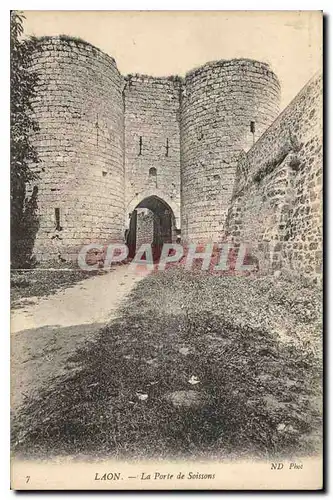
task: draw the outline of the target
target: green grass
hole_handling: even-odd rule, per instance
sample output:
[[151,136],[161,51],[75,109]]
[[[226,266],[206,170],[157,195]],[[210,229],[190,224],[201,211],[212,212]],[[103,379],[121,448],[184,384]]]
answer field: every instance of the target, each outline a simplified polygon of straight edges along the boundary
[[[101,331],[96,341],[77,351],[68,362],[82,367],[73,375],[56,380],[51,388],[45,388],[36,399],[28,401],[15,418],[12,429],[13,450],[16,454],[42,457],[52,455],[68,454],[80,456],[129,458],[166,457],[217,458],[304,456],[318,451],[321,439],[321,292],[312,285],[290,281],[275,282],[270,278],[223,278],[171,269],[166,272],[152,275],[140,282],[125,305],[119,318]],[[199,409],[175,408],[164,398],[170,391],[199,390],[208,396],[206,404]],[[191,386],[188,381],[193,374],[200,379],[199,385]],[[288,341],[281,342],[277,334],[282,326]],[[138,397],[139,392],[148,394],[148,399],[142,402]],[[187,355],[182,354],[184,346],[190,350]]]

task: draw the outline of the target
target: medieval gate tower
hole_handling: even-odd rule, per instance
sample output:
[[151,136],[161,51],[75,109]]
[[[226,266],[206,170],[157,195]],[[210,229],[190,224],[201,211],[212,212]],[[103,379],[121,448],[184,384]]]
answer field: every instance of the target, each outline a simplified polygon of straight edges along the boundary
[[160,78],[141,75],[122,76],[118,71],[115,60],[84,41],[61,37],[44,37],[37,42],[33,58],[33,68],[39,75],[37,94],[33,106],[40,129],[34,141],[41,161],[37,168],[39,176],[39,202],[40,226],[35,245],[36,255],[41,259],[51,259],[59,251],[65,257],[75,257],[82,244],[93,243],[123,242],[134,211],[143,212],[137,223],[149,212],[157,213],[160,217],[166,212],[171,216],[171,239],[180,233],[183,241],[219,241],[222,235],[227,211],[233,189],[239,152],[250,148],[255,140],[267,129],[279,113],[280,86],[277,78],[267,64],[247,59],[224,60],[209,63],[188,73],[184,79],[177,77]]

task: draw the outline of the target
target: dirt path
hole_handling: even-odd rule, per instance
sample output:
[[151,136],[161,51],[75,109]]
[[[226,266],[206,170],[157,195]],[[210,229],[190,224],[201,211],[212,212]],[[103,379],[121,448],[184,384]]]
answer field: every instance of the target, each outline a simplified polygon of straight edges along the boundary
[[[120,305],[134,287],[144,276],[136,273],[128,266],[121,266],[104,275],[93,277],[78,283],[72,287],[61,291],[49,297],[38,299],[35,304],[28,306],[23,309],[13,310],[11,316],[11,406],[14,413],[25,399],[37,391],[43,385],[48,383],[56,376],[62,375],[65,371],[66,361],[83,342],[93,341],[99,329],[117,315],[117,311]],[[71,370],[77,370],[77,366],[71,366]]]
[[[32,345],[40,347],[41,353],[35,353],[37,360],[28,362],[29,369],[23,380],[31,373],[31,385],[48,380],[43,366],[58,375],[62,360],[67,360],[65,376],[47,385],[37,398],[32,398],[17,419],[13,419],[13,451],[18,456],[51,457],[61,461],[64,456],[86,460],[92,457],[111,457],[124,460],[171,459],[241,459],[290,457],[294,460],[319,451],[322,440],[321,421],[322,373],[320,356],[298,341],[299,336],[321,337],[321,295],[317,289],[298,288],[293,281],[274,282],[273,278],[219,277],[201,273],[188,273],[179,268],[172,268],[164,273],[153,273],[132,291],[130,300],[125,300],[117,319],[94,335],[95,325],[87,324],[57,327],[53,330],[40,327],[41,336],[45,339],[43,348],[40,339],[33,338]],[[104,289],[93,292],[94,301],[99,293],[103,295],[115,284],[115,275],[99,282]],[[69,361],[68,356],[74,352],[81,337],[88,338],[90,334],[92,341]],[[119,280],[117,290],[124,288],[125,281]],[[291,308],[290,296],[297,307]],[[290,341],[297,332],[297,342]],[[279,333],[283,326],[284,339]],[[309,320],[305,313],[309,309]]]

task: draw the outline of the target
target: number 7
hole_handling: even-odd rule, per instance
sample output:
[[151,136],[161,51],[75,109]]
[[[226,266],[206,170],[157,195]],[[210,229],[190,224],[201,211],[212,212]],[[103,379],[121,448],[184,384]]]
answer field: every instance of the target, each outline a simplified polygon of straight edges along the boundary
[[28,483],[30,479],[30,476],[26,476],[26,483]]

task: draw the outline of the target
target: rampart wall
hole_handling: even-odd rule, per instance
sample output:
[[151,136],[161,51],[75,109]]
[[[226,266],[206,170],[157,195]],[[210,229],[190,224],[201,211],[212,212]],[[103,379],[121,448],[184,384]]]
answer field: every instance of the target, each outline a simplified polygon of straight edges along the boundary
[[257,256],[262,269],[267,270],[286,269],[307,274],[317,274],[321,273],[322,257],[322,191],[323,187],[322,168],[323,157],[322,148],[322,78],[317,74],[302,90],[247,154],[241,157],[238,166],[237,179],[231,201],[226,224],[226,236],[234,242],[246,242],[252,246],[253,252]]

